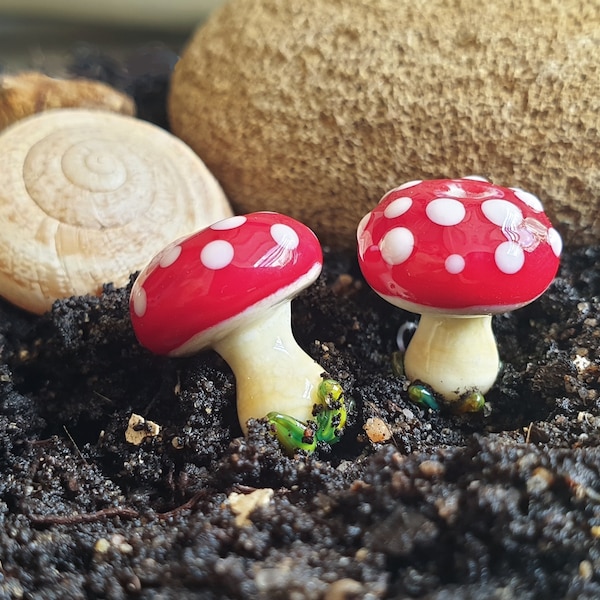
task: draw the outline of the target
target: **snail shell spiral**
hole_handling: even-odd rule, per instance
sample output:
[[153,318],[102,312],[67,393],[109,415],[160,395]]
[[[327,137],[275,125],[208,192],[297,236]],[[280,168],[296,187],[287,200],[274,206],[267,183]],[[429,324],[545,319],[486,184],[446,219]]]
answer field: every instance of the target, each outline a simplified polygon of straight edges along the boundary
[[106,112],[75,109],[47,111],[15,123],[0,134],[0,154],[2,161],[0,172],[0,294],[12,303],[32,312],[41,313],[49,309],[54,300],[75,295],[98,294],[105,283],[124,285],[131,273],[141,269],[155,254],[171,241],[231,215],[232,211],[220,186],[199,158],[179,139],[152,124],[129,117]]

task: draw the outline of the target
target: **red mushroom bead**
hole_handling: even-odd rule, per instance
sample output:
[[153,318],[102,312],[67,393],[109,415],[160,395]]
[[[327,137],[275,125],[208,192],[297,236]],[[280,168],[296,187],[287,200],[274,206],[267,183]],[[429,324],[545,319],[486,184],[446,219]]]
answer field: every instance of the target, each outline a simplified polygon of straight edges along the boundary
[[217,351],[228,363],[236,376],[238,418],[245,433],[248,418],[261,418],[273,411],[282,412],[303,421],[311,419],[314,405],[319,402],[317,391],[324,370],[299,347],[291,332],[290,303],[292,298],[316,280],[322,268],[322,250],[314,233],[298,221],[278,213],[259,212],[225,219],[197,233],[174,242],[157,255],[138,277],[131,291],[130,310],[134,331],[141,344],[155,353],[173,356],[190,355],[210,347]]
[[546,290],[557,272],[562,245],[560,236],[547,218],[537,197],[520,189],[500,187],[477,177],[469,178],[409,182],[387,193],[376,207],[362,219],[357,231],[359,264],[367,282],[382,297],[396,306],[423,315],[405,354],[405,372],[410,379],[427,383],[450,404],[473,392],[487,393],[497,377],[499,360],[491,325],[491,315],[516,309],[530,303]]

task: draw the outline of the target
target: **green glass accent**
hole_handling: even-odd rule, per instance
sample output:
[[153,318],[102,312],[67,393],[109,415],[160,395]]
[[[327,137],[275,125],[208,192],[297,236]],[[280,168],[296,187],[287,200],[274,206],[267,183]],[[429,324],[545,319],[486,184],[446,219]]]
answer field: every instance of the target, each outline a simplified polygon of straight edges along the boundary
[[342,387],[336,380],[326,379],[319,386],[318,393],[321,403],[315,406],[313,413],[317,424],[316,436],[318,441],[322,441],[331,444],[338,442],[341,436],[347,420],[347,410]]
[[414,384],[408,387],[408,394],[410,399],[417,404],[424,406],[433,410],[441,410],[437,400],[431,391],[425,386],[421,384]]
[[314,429],[310,425],[303,422],[290,416],[276,412],[270,412],[267,416],[267,420],[271,424],[278,439],[281,444],[288,452],[292,454],[298,450],[303,450],[311,454],[316,449],[317,439]]
[[485,401],[484,395],[477,391],[475,391],[462,398],[459,402],[456,407],[455,413],[456,412],[460,414],[465,413],[470,413],[479,412],[484,409]]
[[337,381],[330,379],[325,379],[320,383],[317,393],[319,401],[314,407],[313,412],[314,421],[305,423],[293,417],[277,412],[271,412],[267,415],[267,419],[281,444],[291,455],[298,450],[303,450],[310,453],[315,450],[318,442],[324,442],[330,444],[337,443],[340,439],[347,421],[347,409],[342,387]]

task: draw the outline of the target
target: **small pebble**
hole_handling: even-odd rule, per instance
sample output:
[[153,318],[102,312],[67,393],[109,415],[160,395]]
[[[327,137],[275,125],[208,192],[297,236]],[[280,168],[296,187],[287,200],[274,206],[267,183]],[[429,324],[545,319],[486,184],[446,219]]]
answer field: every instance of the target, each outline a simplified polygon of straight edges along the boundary
[[104,538],[99,538],[96,542],[94,546],[94,551],[99,554],[105,554],[108,550],[110,547],[110,542]]
[[547,469],[543,467],[538,467],[533,472],[531,477],[526,481],[527,491],[530,493],[541,493],[547,490],[551,486],[554,481],[554,475]]
[[147,439],[158,436],[160,433],[160,426],[154,422],[146,419],[140,415],[132,413],[128,422],[128,426],[125,432],[125,438],[127,442],[136,445],[140,445]]
[[359,582],[349,578],[345,578],[337,581],[328,586],[324,596],[324,600],[350,600],[362,598],[364,595],[364,586]]
[[228,497],[229,506],[231,510],[236,516],[235,522],[238,527],[246,526],[252,524],[249,516],[256,508],[269,505],[275,491],[270,488],[261,488],[254,491],[248,494],[241,494],[233,491]]
[[387,424],[379,417],[372,417],[367,419],[363,427],[369,439],[373,443],[381,443],[388,440],[393,436]]
[[445,471],[445,466],[441,463],[435,460],[425,460],[419,464],[419,469],[422,475],[429,478],[439,477],[444,475]]
[[370,553],[368,549],[364,547],[362,547],[357,550],[355,554],[355,558],[358,562],[362,562],[366,560],[368,557]]
[[437,499],[434,503],[440,517],[449,524],[455,523],[460,513],[460,494],[454,493],[442,498]]
[[586,581],[590,581],[593,576],[593,566],[589,560],[582,560],[579,565],[579,575]]

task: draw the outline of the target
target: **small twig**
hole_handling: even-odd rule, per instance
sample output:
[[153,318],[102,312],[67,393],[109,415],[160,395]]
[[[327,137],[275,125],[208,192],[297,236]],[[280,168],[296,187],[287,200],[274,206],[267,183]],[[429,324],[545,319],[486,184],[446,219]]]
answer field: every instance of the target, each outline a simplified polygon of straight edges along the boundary
[[89,464],[84,456],[80,450],[77,444],[66,427],[67,426],[63,425],[63,428],[67,436],[75,448],[80,457],[87,466],[89,466]]
[[106,518],[119,517],[125,519],[131,519],[139,517],[139,513],[134,509],[123,507],[111,507],[91,513],[84,513],[69,515],[28,515],[29,520],[35,525],[70,525],[95,522]]
[[531,432],[533,425],[533,420],[526,429],[527,429],[527,433],[525,441],[525,443],[529,443],[531,438]]
[[27,440],[28,444],[33,447],[38,446],[45,446],[53,444],[55,444],[57,440],[57,436],[51,436],[53,437],[37,440]]
[[95,390],[93,390],[93,393],[102,399],[109,403],[112,403],[112,400],[108,397]]
[[158,519],[163,520],[168,519],[185,510],[191,510],[195,508],[201,499],[205,494],[205,490],[201,490],[195,494],[187,501],[183,504],[167,512],[157,514]]
[[253,492],[257,490],[256,486],[251,486],[243,484],[234,484],[233,487],[237,492],[244,494],[248,494]]

